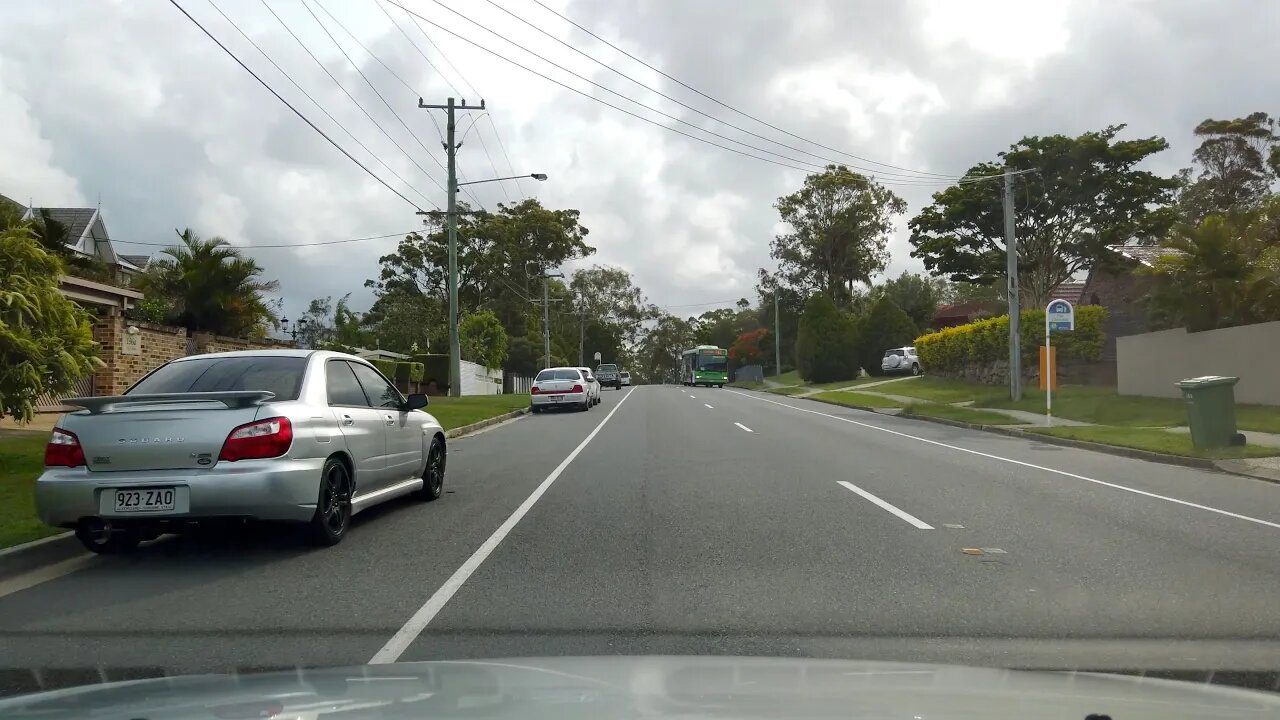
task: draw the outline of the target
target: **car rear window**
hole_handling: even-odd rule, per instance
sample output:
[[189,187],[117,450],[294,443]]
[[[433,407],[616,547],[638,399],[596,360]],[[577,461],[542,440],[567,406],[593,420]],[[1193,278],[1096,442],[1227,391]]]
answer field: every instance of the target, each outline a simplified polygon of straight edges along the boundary
[[614,364],[601,364],[597,369],[597,373],[608,372],[616,372],[618,367]]
[[554,380],[579,380],[583,378],[578,371],[574,369],[550,369],[539,372],[535,379],[535,382]]
[[171,362],[157,369],[127,390],[125,394],[147,394],[250,390],[263,390],[273,392],[276,400],[297,400],[306,366],[306,357],[272,356],[238,356],[195,358]]

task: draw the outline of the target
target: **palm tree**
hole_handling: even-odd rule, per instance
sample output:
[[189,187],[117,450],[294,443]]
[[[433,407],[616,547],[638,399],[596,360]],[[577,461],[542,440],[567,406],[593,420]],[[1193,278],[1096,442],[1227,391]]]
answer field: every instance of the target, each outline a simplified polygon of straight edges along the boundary
[[1171,326],[1184,325],[1192,331],[1235,326],[1280,319],[1280,245],[1276,244],[1275,230],[1280,214],[1280,200],[1274,199],[1260,210],[1238,211],[1223,215],[1210,215],[1199,223],[1178,225],[1164,245],[1168,252],[1157,259],[1150,272],[1159,278],[1150,300],[1158,324]]
[[263,294],[278,290],[278,282],[260,280],[263,270],[253,259],[244,257],[241,251],[220,237],[203,240],[190,229],[177,232],[183,244],[162,250],[163,257],[153,259],[137,285],[146,293],[172,301],[172,309],[166,321],[186,327],[191,332],[201,331],[237,337],[248,336],[254,329],[267,325],[277,326],[278,321]]

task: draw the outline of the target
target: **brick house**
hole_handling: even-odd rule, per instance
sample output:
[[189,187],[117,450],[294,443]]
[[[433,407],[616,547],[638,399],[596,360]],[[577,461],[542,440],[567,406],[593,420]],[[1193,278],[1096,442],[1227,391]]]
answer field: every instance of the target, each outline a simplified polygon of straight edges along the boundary
[[109,234],[100,208],[48,207],[27,206],[0,195],[0,201],[7,201],[22,208],[20,217],[21,221],[37,220],[45,215],[67,228],[67,245],[77,254],[87,258],[96,258],[108,267],[111,273],[111,284],[127,288],[141,272],[150,258],[146,255],[128,255],[117,252]]
[[1170,252],[1167,248],[1148,246],[1117,245],[1106,248],[1112,254],[1109,262],[1097,264],[1090,272],[1080,295],[1080,303],[1104,306],[1108,313],[1103,325],[1105,336],[1103,359],[1110,362],[1116,360],[1116,337],[1150,332],[1144,302],[1153,287],[1153,279],[1138,272],[1142,268],[1151,266],[1157,257]]

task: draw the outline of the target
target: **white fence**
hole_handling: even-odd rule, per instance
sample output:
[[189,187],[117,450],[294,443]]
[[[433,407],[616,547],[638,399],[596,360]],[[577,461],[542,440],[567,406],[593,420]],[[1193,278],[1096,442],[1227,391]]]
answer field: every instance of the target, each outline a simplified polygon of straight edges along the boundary
[[511,393],[516,394],[528,394],[534,382],[534,378],[521,376],[512,376],[510,379],[511,389]]

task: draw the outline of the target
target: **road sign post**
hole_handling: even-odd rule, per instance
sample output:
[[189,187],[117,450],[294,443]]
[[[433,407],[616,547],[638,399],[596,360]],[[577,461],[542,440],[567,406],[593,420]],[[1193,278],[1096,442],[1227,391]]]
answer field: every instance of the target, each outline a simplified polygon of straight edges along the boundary
[[1052,301],[1046,306],[1045,315],[1045,373],[1044,384],[1046,392],[1046,425],[1052,425],[1051,401],[1052,392],[1055,376],[1051,343],[1051,331],[1069,331],[1074,330],[1074,308],[1070,302],[1058,299]]

